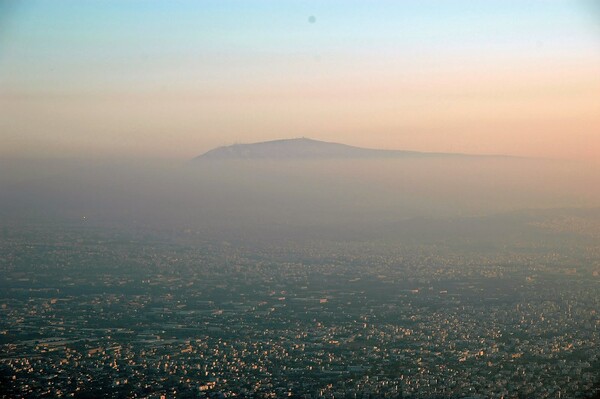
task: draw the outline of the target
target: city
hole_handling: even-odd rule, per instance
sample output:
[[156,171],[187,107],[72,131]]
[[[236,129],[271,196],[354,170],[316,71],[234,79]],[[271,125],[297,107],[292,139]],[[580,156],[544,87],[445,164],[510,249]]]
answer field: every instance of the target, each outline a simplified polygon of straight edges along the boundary
[[228,243],[185,243],[172,235],[161,243],[153,236],[131,235],[95,228],[69,226],[59,229],[4,230],[1,251],[2,284],[0,338],[3,397],[258,397],[350,398],[361,397],[411,397],[561,398],[582,397],[597,383],[600,360],[600,251],[592,246],[585,252],[548,253],[540,249],[514,247],[501,253],[469,254],[443,247],[371,249],[342,243],[327,246],[320,244],[248,251]]

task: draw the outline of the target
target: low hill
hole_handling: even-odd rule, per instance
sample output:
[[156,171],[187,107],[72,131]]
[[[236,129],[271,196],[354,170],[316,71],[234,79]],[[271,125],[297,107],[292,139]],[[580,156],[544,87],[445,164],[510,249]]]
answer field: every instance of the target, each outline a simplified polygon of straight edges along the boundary
[[195,158],[197,160],[256,159],[366,159],[416,157],[484,157],[479,155],[474,155],[451,153],[439,153],[398,150],[373,149],[357,147],[339,143],[327,142],[304,138],[294,138],[246,144],[237,144],[215,148]]

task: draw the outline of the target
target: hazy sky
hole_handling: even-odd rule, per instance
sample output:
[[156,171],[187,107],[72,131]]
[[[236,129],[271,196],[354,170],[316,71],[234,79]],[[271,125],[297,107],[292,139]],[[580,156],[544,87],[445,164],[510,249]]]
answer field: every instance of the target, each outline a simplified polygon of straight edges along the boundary
[[0,1],[0,158],[113,157],[190,158],[217,145],[301,136],[371,147],[435,151],[514,154],[592,160],[600,157],[600,8],[591,1],[472,0],[468,1],[306,1],[80,1]]

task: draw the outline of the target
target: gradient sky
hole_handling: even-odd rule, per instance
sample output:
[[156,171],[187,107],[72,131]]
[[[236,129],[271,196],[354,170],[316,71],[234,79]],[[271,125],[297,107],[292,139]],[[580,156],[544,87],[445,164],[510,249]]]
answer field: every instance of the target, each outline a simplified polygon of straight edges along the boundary
[[435,151],[494,153],[590,160],[600,159],[600,8],[592,1],[529,1],[525,0],[445,1],[307,1],[110,1],[16,1],[0,0],[0,158],[118,157],[190,158],[217,145],[302,136],[369,147]]

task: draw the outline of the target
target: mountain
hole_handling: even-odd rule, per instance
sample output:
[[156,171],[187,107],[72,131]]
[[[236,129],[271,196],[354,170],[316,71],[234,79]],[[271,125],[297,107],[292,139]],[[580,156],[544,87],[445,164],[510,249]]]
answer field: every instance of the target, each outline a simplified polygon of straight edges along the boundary
[[365,159],[419,157],[483,157],[479,155],[473,155],[453,153],[438,153],[395,150],[372,149],[357,147],[339,143],[327,142],[304,138],[294,138],[247,144],[237,144],[215,148],[195,158],[197,160],[224,160],[247,159]]

